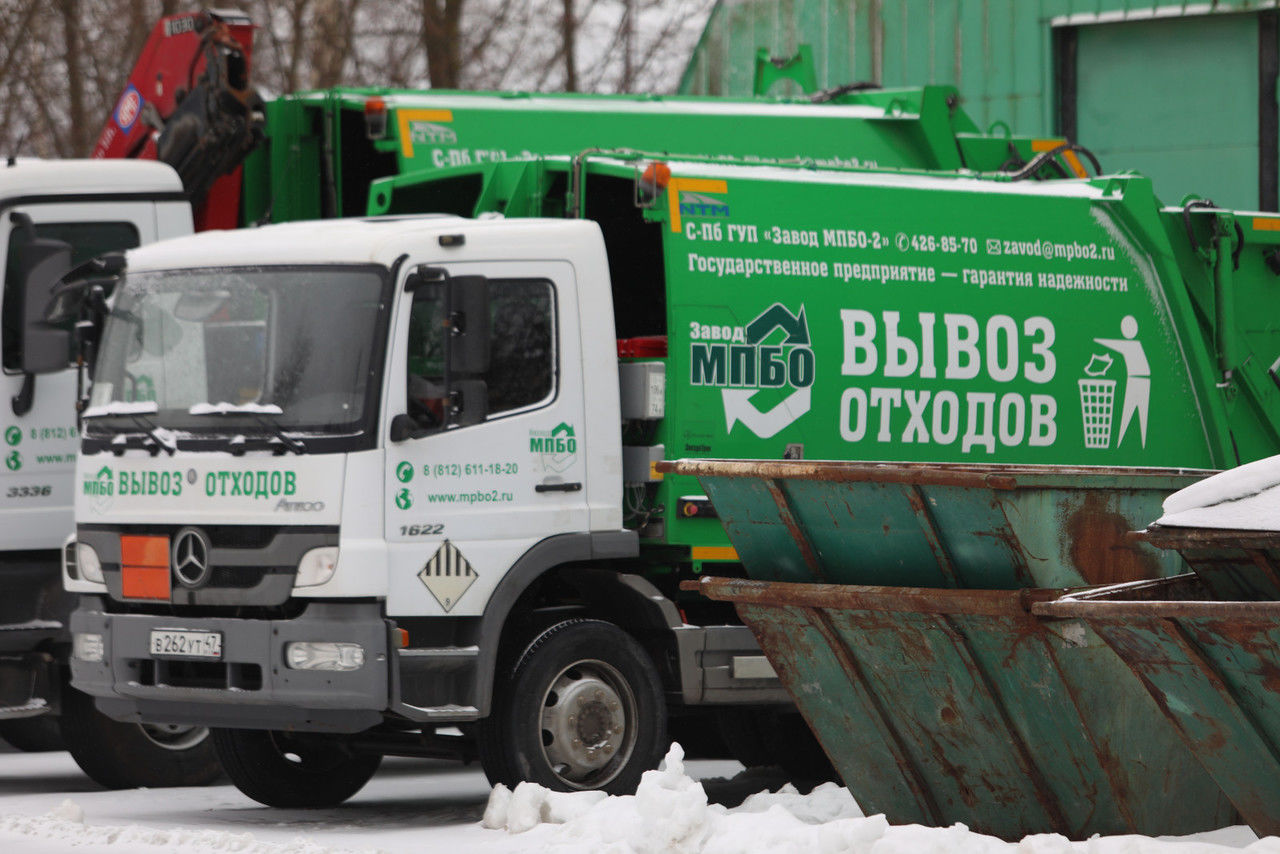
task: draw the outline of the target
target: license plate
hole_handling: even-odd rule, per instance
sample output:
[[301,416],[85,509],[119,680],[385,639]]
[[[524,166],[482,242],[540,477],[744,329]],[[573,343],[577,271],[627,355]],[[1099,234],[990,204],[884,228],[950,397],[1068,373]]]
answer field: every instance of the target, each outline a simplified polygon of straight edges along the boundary
[[149,650],[152,656],[169,656],[220,659],[222,654],[222,634],[218,632],[194,631],[160,629],[151,631]]

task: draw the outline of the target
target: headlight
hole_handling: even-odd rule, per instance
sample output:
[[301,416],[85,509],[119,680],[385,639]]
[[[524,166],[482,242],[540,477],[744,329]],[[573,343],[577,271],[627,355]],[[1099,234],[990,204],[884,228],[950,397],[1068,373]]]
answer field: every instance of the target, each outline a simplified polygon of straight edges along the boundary
[[352,643],[328,642],[290,642],[285,645],[286,664],[292,669],[338,671],[353,671],[363,666],[365,658],[364,650],[360,645]]
[[76,542],[76,561],[80,577],[87,581],[99,583],[105,583],[99,556],[94,548],[86,543]]
[[317,586],[328,582],[335,572],[339,551],[337,546],[315,548],[305,553],[299,563],[294,586],[299,587]]

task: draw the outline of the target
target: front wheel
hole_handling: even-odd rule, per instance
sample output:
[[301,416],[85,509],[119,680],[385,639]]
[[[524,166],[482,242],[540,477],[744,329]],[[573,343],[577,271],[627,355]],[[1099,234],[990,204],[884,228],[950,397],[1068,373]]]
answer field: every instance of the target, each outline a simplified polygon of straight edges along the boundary
[[96,708],[92,697],[68,687],[63,690],[60,726],[63,743],[77,764],[94,781],[108,788],[203,786],[216,781],[221,775],[221,770],[207,731],[202,727],[139,724],[114,721]]
[[334,806],[350,798],[370,780],[381,762],[381,754],[355,753],[340,739],[324,735],[254,730],[214,729],[212,740],[227,775],[241,792],[260,803],[278,808],[313,808]]
[[644,771],[656,767],[666,749],[666,712],[661,681],[654,664],[642,647],[618,627],[602,621],[580,619],[558,623],[545,630],[527,647],[514,666],[506,690],[496,691],[490,721],[480,729],[482,762],[490,779],[510,786],[529,780],[558,791],[602,790],[614,795],[634,792]]

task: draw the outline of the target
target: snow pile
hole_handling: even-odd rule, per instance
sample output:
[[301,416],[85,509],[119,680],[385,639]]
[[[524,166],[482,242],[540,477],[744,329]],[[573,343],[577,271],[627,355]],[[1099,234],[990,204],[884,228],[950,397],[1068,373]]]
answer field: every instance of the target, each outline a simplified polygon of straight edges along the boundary
[[1164,515],[1157,521],[1161,526],[1193,527],[1248,530],[1280,530],[1280,456],[1274,456],[1225,471],[1183,489],[1168,497],[1163,504]]
[[571,854],[606,851],[621,854],[727,854],[752,850],[779,854],[852,851],[881,837],[889,827],[882,816],[865,819],[847,790],[827,783],[805,797],[788,785],[775,794],[763,793],[752,796],[734,810],[709,803],[702,785],[685,774],[682,749],[675,743],[658,770],[645,773],[635,796],[611,797],[598,792],[556,793],[532,783],[520,783],[513,792],[500,785],[493,790],[482,822],[485,827],[521,834],[541,825],[557,825],[553,833],[540,839],[552,850]]
[[1200,840],[1119,836],[1074,842],[1055,834],[1033,835],[1015,843],[972,832],[962,824],[937,829],[918,825],[890,826],[882,814],[865,818],[846,789],[826,783],[804,797],[789,785],[775,793],[761,792],[732,809],[709,803],[702,785],[686,776],[681,746],[674,744],[659,770],[645,773],[635,796],[605,796],[598,792],[558,793],[530,783],[520,783],[513,792],[500,784],[492,791],[482,823],[487,828],[530,836],[527,848],[558,854],[822,854],[1228,854],[1280,854],[1280,836],[1247,843],[1256,837],[1241,828],[1240,845],[1222,845]]
[[192,828],[158,829],[136,825],[120,826],[87,825],[85,821],[83,809],[71,800],[64,800],[60,806],[42,815],[0,815],[0,834],[8,834],[57,843],[59,848],[77,846],[110,846],[116,850],[139,851],[154,847],[155,851],[177,851],[186,854],[358,854],[350,849],[331,848],[302,837],[285,844],[263,842],[255,839],[252,834]]

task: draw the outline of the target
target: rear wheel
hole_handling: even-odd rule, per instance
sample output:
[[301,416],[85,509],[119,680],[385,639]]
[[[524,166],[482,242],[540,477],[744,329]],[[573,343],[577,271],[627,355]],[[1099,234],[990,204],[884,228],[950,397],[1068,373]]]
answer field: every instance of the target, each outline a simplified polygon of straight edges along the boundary
[[214,729],[212,740],[227,775],[241,792],[264,805],[285,808],[317,808],[337,805],[354,795],[370,780],[381,762],[380,754],[354,753],[342,740],[330,736],[255,730]]
[[656,767],[666,750],[666,711],[660,678],[649,656],[635,640],[614,625],[597,620],[569,620],[552,626],[540,634],[517,660],[507,684],[496,691],[490,718],[479,730],[481,760],[490,779],[510,785],[527,780],[561,791],[600,789],[615,795],[634,792],[644,771]]
[[92,697],[70,688],[63,690],[60,729],[66,748],[80,767],[91,779],[108,788],[203,786],[216,781],[222,774],[207,728],[170,725],[143,725],[115,721],[96,709]]

